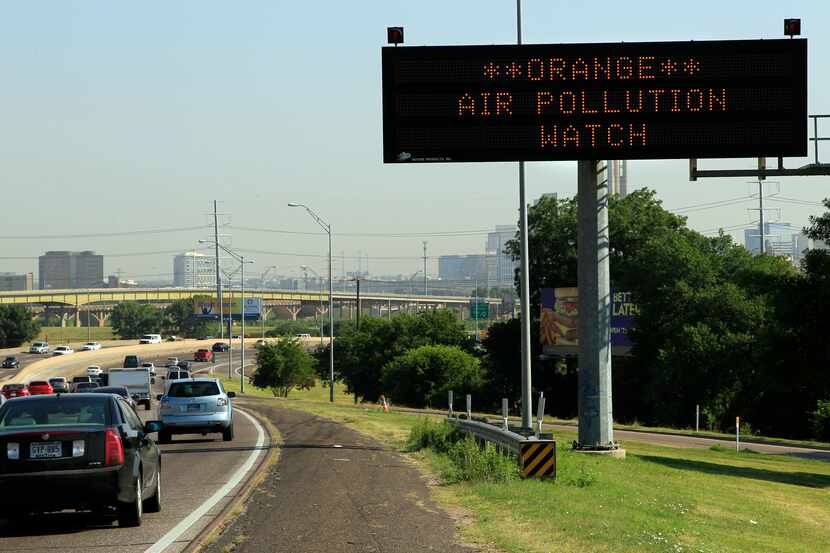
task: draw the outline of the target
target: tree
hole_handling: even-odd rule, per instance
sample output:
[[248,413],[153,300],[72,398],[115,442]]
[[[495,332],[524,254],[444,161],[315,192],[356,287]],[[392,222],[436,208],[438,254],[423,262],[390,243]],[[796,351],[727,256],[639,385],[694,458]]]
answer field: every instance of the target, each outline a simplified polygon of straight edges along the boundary
[[480,389],[484,381],[479,359],[456,346],[436,345],[426,345],[409,350],[387,363],[383,368],[383,388],[395,402],[417,407],[428,406],[447,406],[447,393],[450,389],[461,396],[468,393],[475,395]]
[[147,304],[140,304],[132,302],[125,302],[116,305],[112,313],[111,324],[115,333],[119,335],[122,339],[128,339],[137,338],[143,334],[157,332],[162,328],[163,324],[162,311],[151,305]]
[[168,333],[188,337],[200,337],[208,334],[209,320],[195,316],[193,306],[200,296],[195,296],[191,299],[183,299],[174,301],[164,309],[165,328]]
[[29,341],[36,337],[40,330],[40,323],[33,319],[29,311],[23,306],[16,305],[12,306],[0,306],[0,347],[18,347],[24,342]]
[[[355,395],[355,400],[376,401],[383,391],[383,367],[390,361],[408,350],[422,346],[439,344],[458,347],[472,353],[473,344],[453,312],[446,310],[432,310],[413,315],[400,315],[391,319],[363,317],[359,331],[352,323],[339,325],[334,349],[336,376],[344,380],[347,392]],[[328,346],[317,351],[318,366],[328,363]]]
[[290,391],[295,388],[305,389],[313,387],[315,383],[314,360],[312,356],[305,351],[301,343],[295,339],[281,339],[277,343],[260,346],[257,353],[257,371],[254,376],[253,383],[257,387],[270,389],[275,397],[288,397]]

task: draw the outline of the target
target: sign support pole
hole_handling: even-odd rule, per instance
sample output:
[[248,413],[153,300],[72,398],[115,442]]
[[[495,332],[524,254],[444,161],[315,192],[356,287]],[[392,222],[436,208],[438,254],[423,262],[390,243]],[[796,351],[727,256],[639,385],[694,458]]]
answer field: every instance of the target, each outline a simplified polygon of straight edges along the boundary
[[[525,189],[525,170],[524,161],[519,161],[519,170],[520,258],[520,294],[521,316],[521,364],[522,376],[521,380],[522,398],[522,429],[528,432],[533,432],[532,423],[532,396],[531,365],[529,277],[528,237],[527,208]],[[521,0],[517,0],[517,44],[522,45],[521,10]]]
[[613,437],[611,368],[610,329],[611,307],[608,213],[609,190],[607,181],[600,180],[601,172],[598,161],[578,161],[578,235],[577,239],[579,307],[579,357],[578,448],[589,450],[607,450],[616,449]]

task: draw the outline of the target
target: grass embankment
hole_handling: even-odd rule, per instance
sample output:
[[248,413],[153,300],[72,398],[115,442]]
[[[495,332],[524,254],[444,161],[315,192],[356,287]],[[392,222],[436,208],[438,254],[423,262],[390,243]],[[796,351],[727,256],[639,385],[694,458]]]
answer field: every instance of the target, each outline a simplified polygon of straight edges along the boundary
[[42,327],[36,339],[50,342],[50,345],[57,345],[67,343],[85,342],[89,340],[96,341],[110,340],[117,339],[113,333],[112,327],[107,326],[101,327],[96,326],[86,327],[76,327],[72,326],[62,327],[49,327]]
[[[678,552],[814,552],[830,550],[830,464],[787,456],[775,456],[725,450],[687,449],[658,446],[629,440],[624,444],[629,455],[625,461],[573,453],[567,445],[577,436],[571,431],[556,432],[559,447],[557,480],[547,481],[509,479],[505,481],[467,480],[459,473],[458,450],[451,455],[427,449],[411,454],[424,467],[441,477],[442,484],[435,489],[436,497],[450,511],[471,513],[473,522],[460,528],[467,540],[494,546],[504,552],[583,552],[587,551]],[[423,416],[400,412],[384,413],[374,406],[357,405],[336,386],[336,403],[328,403],[328,388],[317,387],[311,390],[292,392],[284,406],[309,411],[344,423],[405,452],[412,429],[423,423]],[[270,392],[246,387],[246,395],[273,397]],[[238,390],[238,379],[227,388]]]

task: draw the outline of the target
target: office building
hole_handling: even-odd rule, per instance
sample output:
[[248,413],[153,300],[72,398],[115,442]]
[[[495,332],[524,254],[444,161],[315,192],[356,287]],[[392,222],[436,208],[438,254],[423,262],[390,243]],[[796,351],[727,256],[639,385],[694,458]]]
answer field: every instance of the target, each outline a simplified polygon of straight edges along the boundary
[[439,278],[444,281],[473,281],[477,280],[483,284],[487,279],[487,274],[485,266],[485,256],[480,254],[472,254],[470,255],[445,255],[439,256]]
[[33,273],[29,273],[22,274],[8,273],[0,273],[0,291],[18,291],[33,290]]
[[39,257],[39,289],[48,289],[99,288],[103,286],[104,277],[103,266],[103,256],[97,255],[92,251],[71,252],[67,251],[49,251]]
[[512,287],[514,283],[514,276],[515,272],[518,267],[518,260],[514,261],[510,255],[504,252],[507,242],[516,238],[517,227],[513,225],[497,225],[495,231],[488,233],[486,245],[486,264],[488,277],[491,287]]
[[193,288],[211,288],[216,286],[216,275],[215,258],[195,251],[189,251],[174,257],[174,286],[178,287]]

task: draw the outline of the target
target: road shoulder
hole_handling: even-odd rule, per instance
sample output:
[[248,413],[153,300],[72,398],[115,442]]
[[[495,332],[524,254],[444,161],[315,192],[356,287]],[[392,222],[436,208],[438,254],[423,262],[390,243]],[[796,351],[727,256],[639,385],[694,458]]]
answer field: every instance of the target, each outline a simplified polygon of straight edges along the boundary
[[299,410],[287,408],[272,400],[246,400],[244,406],[274,423],[283,439],[279,461],[268,469],[268,473],[246,501],[245,510],[226,526],[218,538],[203,550],[213,552],[244,551],[326,552],[373,551],[412,553],[423,551],[440,551],[448,553],[468,553],[473,550],[459,543],[454,521],[432,498],[425,478],[408,458],[343,424]]

